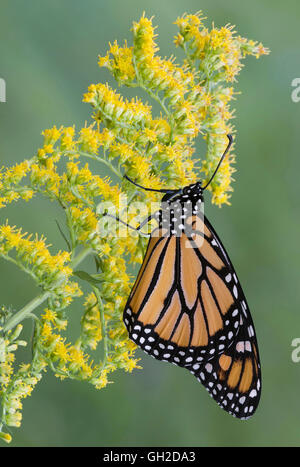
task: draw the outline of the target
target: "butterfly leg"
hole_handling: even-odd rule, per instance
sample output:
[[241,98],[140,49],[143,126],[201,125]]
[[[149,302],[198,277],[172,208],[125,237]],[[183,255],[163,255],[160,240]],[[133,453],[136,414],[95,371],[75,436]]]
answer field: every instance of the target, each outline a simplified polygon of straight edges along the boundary
[[144,236],[149,237],[151,236],[151,232],[150,234],[142,232],[141,229],[144,226],[154,218],[158,215],[156,214],[160,212],[158,211],[150,215],[145,219],[136,227],[134,227],[127,223],[121,220],[119,217],[111,215],[112,214],[106,213],[102,217],[106,216],[110,217],[116,220],[124,225],[129,228],[136,231],[141,235]]

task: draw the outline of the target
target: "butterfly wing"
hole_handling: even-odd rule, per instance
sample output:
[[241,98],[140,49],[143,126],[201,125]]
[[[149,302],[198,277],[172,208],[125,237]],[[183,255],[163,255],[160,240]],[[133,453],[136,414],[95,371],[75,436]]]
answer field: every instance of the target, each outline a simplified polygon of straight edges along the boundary
[[[131,339],[154,358],[171,362],[188,369],[200,380],[226,411],[226,404],[220,398],[233,388],[229,384],[241,366],[241,379],[245,373],[249,376],[249,362],[243,364],[250,352],[253,356],[251,360],[253,369],[252,374],[253,380],[249,388],[239,382],[235,387],[237,391],[240,386],[253,395],[260,378],[259,360],[253,325],[244,295],[231,263],[221,242],[208,220],[199,213],[186,220],[186,228],[179,237],[173,235],[165,236],[163,231],[158,229],[151,236],[143,263],[124,311],[124,321]],[[215,384],[219,377],[224,376],[222,364],[226,356],[231,359],[231,366],[227,368],[226,378],[219,381],[220,390]],[[244,341],[244,353],[238,352],[236,348],[241,348]],[[228,409],[235,415],[239,416],[237,410]]]
[[201,366],[198,370],[193,372],[196,377],[206,388],[211,396],[215,399],[219,406],[234,416],[242,419],[246,419],[253,415],[259,403],[261,392],[261,374],[257,343],[250,314],[243,321],[235,341],[233,345],[225,350],[223,354]]

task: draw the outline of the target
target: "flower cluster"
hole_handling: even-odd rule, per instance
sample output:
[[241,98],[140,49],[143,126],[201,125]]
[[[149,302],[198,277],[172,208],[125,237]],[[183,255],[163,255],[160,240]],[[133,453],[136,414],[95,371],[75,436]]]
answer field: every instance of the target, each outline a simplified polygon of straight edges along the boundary
[[[45,238],[23,233],[21,229],[7,224],[0,225],[0,258],[13,264],[31,277],[42,291],[19,311],[0,309],[0,438],[9,442],[11,438],[4,428],[21,426],[22,399],[30,394],[46,369],[52,370],[57,377],[87,381],[99,389],[106,386],[112,373],[119,368],[130,372],[135,368],[140,368],[135,354],[136,346],[128,337],[122,318],[122,313],[133,282],[128,265],[142,262],[147,240],[135,232],[124,236],[120,226],[114,231],[114,215],[125,219],[135,226],[145,217],[151,204],[160,201],[157,193],[138,190],[122,176],[126,174],[144,186],[154,188],[174,188],[184,186],[197,180],[201,170],[207,180],[212,174],[227,143],[226,134],[235,131],[230,123],[234,111],[228,106],[235,95],[233,85],[246,55],[260,56],[269,52],[261,44],[239,37],[231,26],[206,28],[201,14],[183,16],[176,21],[179,31],[174,44],[184,50],[184,63],[176,62],[174,57],[164,58],[160,57],[152,20],[143,15],[139,21],[133,23],[131,45],[114,42],[105,55],[99,57],[99,66],[108,68],[119,86],[141,89],[148,94],[149,103],[138,99],[127,100],[107,83],[92,84],[82,98],[92,107],[91,122],[78,130],[73,126],[46,129],[43,133],[43,143],[32,158],[14,166],[0,169],[0,209],[17,200],[30,201],[33,196],[42,195],[61,208],[65,216],[65,225],[57,225],[66,243],[66,250],[53,253]],[[234,155],[228,154],[211,186],[212,202],[218,205],[229,202],[232,178]],[[32,358],[30,363],[15,365],[15,351],[26,342],[19,339],[23,320],[30,317],[34,323],[34,333],[31,340]],[[71,319],[77,318],[69,312],[71,302],[79,298],[87,287],[80,318],[80,332],[75,342],[68,342],[65,332]],[[195,151],[195,137],[202,135],[208,151],[198,165],[199,158]],[[94,174],[89,164],[90,160],[109,170],[109,177]],[[85,260],[89,255],[94,258],[94,269],[87,269]],[[161,111],[156,115],[151,107],[154,101]]]
[[[202,165],[202,170],[208,180],[216,165],[218,160],[226,145],[224,135],[235,132],[233,126],[229,122],[233,117],[233,112],[228,105],[234,96],[234,88],[230,83],[235,82],[236,78],[242,67],[242,61],[246,55],[252,55],[258,58],[262,55],[268,54],[269,50],[260,43],[238,36],[230,24],[217,29],[214,25],[210,31],[205,25],[202,11],[195,15],[184,15],[175,21],[180,31],[175,38],[175,44],[183,49],[186,55],[186,62],[189,68],[196,71],[204,99],[199,95],[202,104],[199,116],[202,121],[201,127],[207,144],[207,153]],[[212,201],[218,205],[229,203],[230,193],[232,189],[231,182],[232,178],[234,157],[231,153],[223,165],[222,164],[213,182],[209,187],[213,195]]]
[[56,255],[51,255],[46,245],[44,238],[36,237],[33,241],[30,235],[24,235],[21,230],[6,224],[0,226],[0,257],[1,257],[16,264],[21,269],[31,275],[40,287],[45,291],[55,294],[56,299],[60,298],[60,307],[68,306],[74,296],[80,295],[80,290],[77,283],[69,280],[72,273],[72,269],[64,264],[70,260],[70,254],[66,251],[60,252]]
[[22,364],[16,372],[14,368],[16,351],[21,347],[28,345],[26,341],[19,339],[21,333],[23,328],[22,324],[17,324],[13,329],[5,330],[5,325],[13,315],[13,311],[2,306],[0,310],[0,391],[2,414],[0,421],[0,438],[6,442],[11,442],[11,435],[2,431],[3,426],[20,427],[22,416],[22,399],[30,395],[34,387],[41,377],[41,372],[44,366],[43,362],[40,364],[33,363],[26,365]]

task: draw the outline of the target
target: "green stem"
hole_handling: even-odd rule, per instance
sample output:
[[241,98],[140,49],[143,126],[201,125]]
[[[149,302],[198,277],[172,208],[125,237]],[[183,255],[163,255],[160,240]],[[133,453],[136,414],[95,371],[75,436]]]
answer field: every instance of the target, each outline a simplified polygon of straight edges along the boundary
[[4,254],[0,254],[0,257],[12,263],[18,267],[24,272],[27,274],[28,274],[35,280],[36,280],[36,276],[35,275],[31,270],[26,268],[22,263],[9,256]]
[[98,288],[93,286],[93,290],[96,296],[99,308],[100,314],[100,318],[103,336],[103,345],[104,355],[103,357],[101,369],[104,367],[107,361],[108,353],[108,342],[106,330],[106,329],[103,306],[102,300]]
[[[8,320],[3,329],[5,333],[6,332],[14,327],[26,318],[31,317],[36,317],[31,312],[51,296],[51,292],[45,291],[36,297],[27,304],[19,311],[16,313]],[[81,251],[76,257],[75,256],[69,265],[74,269],[79,263],[83,261],[85,257],[89,255],[93,250],[92,248],[86,248]],[[16,264],[20,267],[20,264],[8,257],[4,259],[8,259]]]
[[6,332],[14,327],[22,321],[31,314],[31,312],[46,300],[48,299],[52,292],[46,291],[36,297],[24,306],[20,311],[16,313],[8,320],[3,329],[5,333]]
[[112,172],[119,178],[121,179],[124,177],[123,176],[119,170],[115,167],[107,160],[96,155],[93,155],[83,151],[63,151],[67,154],[78,154],[84,157],[92,159],[98,162],[100,162],[104,164],[108,167],[109,167]]
[[94,250],[91,248],[87,248],[85,249],[84,249],[76,256],[71,260],[70,266],[73,270]]

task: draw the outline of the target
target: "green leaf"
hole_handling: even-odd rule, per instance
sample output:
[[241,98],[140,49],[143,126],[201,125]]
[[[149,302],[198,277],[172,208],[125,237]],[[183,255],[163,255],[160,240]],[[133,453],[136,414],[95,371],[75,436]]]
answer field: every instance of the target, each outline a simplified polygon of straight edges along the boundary
[[73,274],[80,278],[80,279],[90,283],[91,284],[97,287],[99,283],[103,282],[103,280],[97,278],[95,274],[95,276],[89,274],[85,271],[79,270],[75,271],[73,271]]
[[100,260],[99,256],[95,255],[94,258],[96,266],[97,273],[100,269],[101,271],[101,258]]

